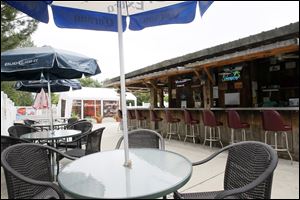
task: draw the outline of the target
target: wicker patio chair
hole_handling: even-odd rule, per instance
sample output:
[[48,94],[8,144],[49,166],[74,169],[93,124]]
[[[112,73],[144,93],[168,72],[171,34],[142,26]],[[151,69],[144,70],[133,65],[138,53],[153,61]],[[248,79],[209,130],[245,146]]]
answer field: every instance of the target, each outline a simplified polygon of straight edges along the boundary
[[[160,134],[155,131],[148,129],[137,129],[128,132],[128,142],[129,148],[157,148],[163,150],[165,149],[164,139],[163,138]],[[119,149],[124,138],[124,136],[121,136],[116,146],[116,149]]]
[[[104,127],[97,129],[87,134],[87,141],[86,148],[84,149],[77,148],[69,150],[65,152],[64,153],[70,156],[79,158],[80,157],[97,152],[101,151],[101,141],[104,129],[106,128]],[[61,159],[60,157],[59,159]]]
[[240,199],[271,199],[271,194],[273,173],[278,163],[278,157],[276,151],[269,146],[263,143],[254,141],[248,141],[246,142],[241,142],[232,144],[223,148],[202,161],[193,163],[194,166],[200,165],[209,161],[224,151],[228,150],[228,155],[224,178],[224,190],[219,191],[215,191],[191,193],[180,193],[176,191],[174,194],[174,199],[220,199],[227,198],[231,199],[235,198]]
[[1,135],[1,154],[3,150],[10,146],[14,145],[15,144],[24,143],[28,143],[31,141],[24,140],[22,139],[9,136],[7,136]]
[[54,148],[45,145],[29,143],[24,143],[22,144],[17,144],[9,147],[4,150],[1,155],[1,163],[4,170],[6,180],[8,195],[8,199],[42,199],[59,198],[63,199],[65,198],[64,194],[57,184],[53,183],[53,179],[49,157],[49,152],[54,153],[65,156],[67,158],[73,160],[74,158],[64,154]]
[[63,141],[58,141],[57,146],[57,148],[65,148],[65,152],[66,150],[67,152],[68,148],[82,148],[81,146],[84,144],[86,144],[86,137],[91,131],[93,126],[92,123],[85,120],[81,120],[83,121],[78,121],[69,126],[68,129],[79,130],[81,131],[81,135],[72,137],[72,141],[68,141],[62,140]]
[[39,130],[33,127],[26,125],[20,124],[16,124],[18,125],[14,125],[8,128],[8,132],[10,136],[17,138],[20,138],[21,135],[28,133],[36,132],[39,131]]

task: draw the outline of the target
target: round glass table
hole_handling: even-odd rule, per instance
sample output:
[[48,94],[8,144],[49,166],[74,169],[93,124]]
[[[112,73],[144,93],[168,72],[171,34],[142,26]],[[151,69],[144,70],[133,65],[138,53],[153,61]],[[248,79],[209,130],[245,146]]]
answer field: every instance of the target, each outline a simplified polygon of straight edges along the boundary
[[147,148],[135,149],[129,149],[129,157],[132,162],[132,168],[124,167],[124,150],[120,150],[106,151],[92,154],[85,156],[70,163],[64,167],[58,176],[58,182],[61,188],[72,197],[77,198],[99,198],[103,199],[134,198],[156,198],[164,196],[177,190],[186,184],[190,179],[192,172],[192,164],[188,159],[178,154],[173,152]]

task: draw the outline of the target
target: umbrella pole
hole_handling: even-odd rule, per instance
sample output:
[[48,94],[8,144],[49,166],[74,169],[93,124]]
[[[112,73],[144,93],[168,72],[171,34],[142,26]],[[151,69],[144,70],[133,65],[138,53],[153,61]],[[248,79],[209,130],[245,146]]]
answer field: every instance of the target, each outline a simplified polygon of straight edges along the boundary
[[53,126],[53,115],[52,110],[51,95],[51,91],[50,82],[49,73],[47,79],[48,77],[48,100],[49,102],[48,107],[50,110],[50,126],[51,132],[52,134],[54,129]]
[[123,125],[124,145],[125,161],[124,166],[130,168],[132,163],[129,159],[129,154],[128,139],[128,135],[127,116],[126,97],[125,82],[124,64],[123,45],[123,35],[122,20],[121,1],[117,1],[117,8],[118,16],[117,14],[118,28],[118,33],[119,49],[119,53],[120,71],[120,75],[121,95],[121,103],[122,115]]

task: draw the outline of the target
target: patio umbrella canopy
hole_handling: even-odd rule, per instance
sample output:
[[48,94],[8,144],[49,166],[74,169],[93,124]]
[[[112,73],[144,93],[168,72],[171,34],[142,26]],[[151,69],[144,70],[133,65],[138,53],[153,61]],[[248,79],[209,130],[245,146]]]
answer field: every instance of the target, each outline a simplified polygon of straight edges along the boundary
[[44,47],[39,47],[19,48],[11,50],[6,51],[1,53],[1,81],[31,80],[41,80],[41,74],[42,72],[47,80],[66,79],[70,79],[81,78],[82,75],[89,76],[95,75],[101,72],[99,67],[95,59],[73,52],[57,49],[53,48],[49,46],[42,46]]
[[[44,47],[39,47],[19,48],[11,50],[6,51],[1,53],[1,81],[11,81],[34,80],[40,80],[45,77],[48,83],[48,90],[49,106],[51,109],[51,93],[50,80],[65,79],[71,79],[80,78],[84,75],[86,76],[90,76],[98,74],[101,72],[99,67],[95,59],[73,52],[53,48],[49,46],[42,46]],[[53,132],[53,123],[52,108],[51,111],[51,129]]]
[[42,88],[40,92],[36,94],[36,95],[33,106],[32,107],[36,109],[41,109],[48,108],[48,104],[49,105],[47,96],[43,88]]
[[[170,24],[180,24],[192,22],[195,16],[197,5],[198,3],[199,6],[201,17],[213,2],[214,1],[198,1],[184,1],[50,1],[5,1],[10,5],[36,19],[47,24],[49,20],[47,4],[51,6],[55,24],[61,28],[85,29],[118,32],[119,44],[120,77],[121,93],[121,109],[126,111],[125,90],[124,57],[123,54],[123,31],[125,31],[127,26],[125,18],[130,17],[129,28],[131,30],[141,30],[148,27]],[[131,167],[131,163],[129,159],[128,148],[127,112],[122,112],[124,132],[125,166]]]
[[[21,91],[31,92],[38,93],[43,89],[47,92],[48,92],[48,81],[44,80],[46,79],[40,79],[42,80],[24,81],[20,81],[16,82],[15,87],[16,90]],[[76,79],[64,79],[62,80],[50,80],[49,82],[50,84],[51,92],[62,92],[69,91],[71,87],[72,89],[73,90],[81,89],[81,87],[80,82]]]

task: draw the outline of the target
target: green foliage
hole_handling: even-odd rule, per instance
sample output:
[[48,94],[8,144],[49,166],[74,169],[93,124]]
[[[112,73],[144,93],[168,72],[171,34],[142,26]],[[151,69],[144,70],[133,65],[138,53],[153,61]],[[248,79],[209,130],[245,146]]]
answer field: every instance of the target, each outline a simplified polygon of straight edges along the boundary
[[100,88],[104,85],[101,83],[97,80],[93,79],[90,77],[87,77],[79,79],[80,82],[82,87],[89,87]]
[[137,105],[140,106],[142,105],[142,102],[147,103],[151,102],[150,101],[150,95],[149,91],[148,93],[137,92],[132,93],[137,97]]
[[51,93],[51,103],[57,105],[59,100],[59,95],[57,94]]
[[[6,4],[1,1],[1,52],[18,47],[25,47],[34,46],[34,45],[30,37],[33,32],[37,29],[38,21],[34,20],[22,13],[18,11]],[[4,91],[8,96],[15,104],[17,106],[31,106],[34,100],[32,94],[28,92],[21,92],[14,89],[15,82],[1,82],[1,91]]]
[[6,4],[1,1],[1,52],[18,47],[22,44],[29,45],[25,43],[32,43],[30,39],[31,34],[37,29],[37,24],[39,23],[35,20],[20,12]]
[[5,92],[8,96],[15,104],[15,106],[30,106],[32,105],[34,100],[32,94],[28,92],[24,92],[18,91],[15,90],[14,87],[15,82],[1,82],[1,90]]

